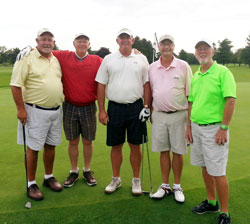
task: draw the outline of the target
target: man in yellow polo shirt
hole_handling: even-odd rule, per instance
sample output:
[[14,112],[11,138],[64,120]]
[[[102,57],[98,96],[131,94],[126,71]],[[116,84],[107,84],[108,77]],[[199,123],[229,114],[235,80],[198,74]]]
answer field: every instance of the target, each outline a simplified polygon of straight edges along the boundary
[[195,46],[195,54],[197,59],[201,65],[198,70],[194,75],[191,81],[191,86],[188,99],[189,103],[189,111],[190,119],[187,130],[186,137],[191,144],[191,164],[202,168],[202,174],[207,193],[207,198],[191,210],[198,214],[203,214],[209,212],[219,212],[219,205],[216,199],[216,191],[220,203],[221,211],[218,218],[218,224],[231,224],[231,218],[228,212],[228,204],[229,192],[226,174],[226,169],[228,157],[229,143],[229,134],[228,127],[232,117],[235,105],[236,91],[236,85],[232,74],[229,69],[224,66],[220,65],[213,61],[214,51],[212,43],[208,40],[202,39]]
[[35,200],[42,200],[43,196],[36,183],[35,177],[37,166],[38,152],[44,148],[43,158],[45,169],[45,173],[43,185],[54,191],[58,192],[62,190],[61,184],[56,180],[52,173],[55,154],[55,146],[61,144],[62,111],[60,106],[63,100],[63,89],[61,81],[62,74],[59,62],[52,54],[52,50],[55,44],[53,33],[46,28],[39,30],[36,40],[38,47],[22,60],[15,63],[10,84],[14,100],[17,108],[18,128],[17,144],[23,144],[23,124],[25,127],[25,133],[27,145],[27,165],[28,187],[28,196]]

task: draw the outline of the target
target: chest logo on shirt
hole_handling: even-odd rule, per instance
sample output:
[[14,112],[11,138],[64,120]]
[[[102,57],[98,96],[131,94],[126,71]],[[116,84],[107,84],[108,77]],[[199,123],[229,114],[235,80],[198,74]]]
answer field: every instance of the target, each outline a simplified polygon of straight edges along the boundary
[[174,76],[173,78],[179,80],[179,77],[178,76]]
[[138,64],[138,62],[136,61],[134,61],[134,64]]

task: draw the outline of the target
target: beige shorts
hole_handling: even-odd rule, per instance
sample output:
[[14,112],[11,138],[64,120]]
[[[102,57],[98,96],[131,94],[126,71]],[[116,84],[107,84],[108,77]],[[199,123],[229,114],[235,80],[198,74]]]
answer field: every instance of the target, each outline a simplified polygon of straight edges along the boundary
[[198,124],[192,122],[192,128],[193,144],[191,144],[191,164],[196,166],[205,167],[208,173],[212,176],[222,176],[226,175],[226,169],[228,157],[229,141],[229,131],[228,134],[228,140],[226,144],[222,145],[218,145],[215,140],[215,137],[220,127],[220,125],[199,126]]
[[[28,116],[27,122],[25,126],[26,143],[29,148],[33,150],[38,151],[44,148],[44,143],[55,146],[61,144],[62,121],[62,111],[61,106],[57,111],[49,110],[41,110],[25,104],[25,106]],[[23,145],[23,133],[22,122],[18,121],[17,144]]]
[[152,151],[155,152],[171,151],[178,154],[187,154],[187,145],[185,137],[187,120],[187,111],[185,110],[183,111],[179,111],[175,113],[169,114],[163,112],[153,111],[152,116]]

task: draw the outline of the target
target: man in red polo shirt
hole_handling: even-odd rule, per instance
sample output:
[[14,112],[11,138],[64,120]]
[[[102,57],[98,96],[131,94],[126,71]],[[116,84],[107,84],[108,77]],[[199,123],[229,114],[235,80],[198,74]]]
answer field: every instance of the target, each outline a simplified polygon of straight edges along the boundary
[[97,184],[97,182],[93,175],[93,172],[89,169],[93,151],[93,146],[92,142],[95,138],[96,132],[96,105],[95,103],[97,91],[97,84],[95,81],[95,77],[102,60],[99,56],[93,55],[89,55],[87,51],[90,45],[89,38],[86,34],[81,33],[76,35],[73,43],[76,50],[75,52],[69,51],[53,51],[53,54],[56,56],[60,63],[63,75],[62,78],[63,87],[65,98],[63,105],[63,125],[66,138],[69,142],[68,150],[71,166],[70,173],[64,183],[64,187],[71,187],[77,181],[79,176],[78,159],[79,152],[78,147],[80,139],[80,134],[82,137],[84,162],[83,177],[89,186],[93,186]]
[[[76,52],[70,51],[53,51],[54,56],[56,56],[61,66],[62,72],[63,91],[65,96],[65,100],[63,104],[63,123],[66,139],[69,141],[68,150],[71,166],[70,174],[66,179],[64,183],[64,187],[71,187],[79,178],[78,158],[79,152],[78,147],[80,139],[80,135],[82,136],[84,164],[83,171],[83,177],[89,186],[93,186],[97,184],[97,182],[93,175],[93,172],[89,169],[93,151],[93,146],[92,142],[95,138],[96,132],[96,106],[95,101],[97,97],[97,84],[95,81],[96,74],[103,59],[96,55],[89,55],[87,51],[90,45],[89,38],[86,34],[80,33],[75,36],[73,43]],[[26,57],[30,52],[31,48],[27,47],[17,56],[17,60],[21,60],[25,54]]]

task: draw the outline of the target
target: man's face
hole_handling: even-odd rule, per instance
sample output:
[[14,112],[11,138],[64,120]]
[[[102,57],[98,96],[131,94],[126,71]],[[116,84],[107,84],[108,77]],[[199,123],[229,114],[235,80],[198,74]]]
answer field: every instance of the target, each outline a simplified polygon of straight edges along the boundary
[[50,54],[51,53],[53,48],[55,44],[54,37],[49,33],[45,33],[43,34],[36,39],[37,44],[37,48],[39,52],[46,54]]
[[120,49],[132,49],[132,45],[134,44],[134,38],[130,36],[129,35],[124,33],[124,34],[119,35],[119,36],[116,40],[118,44],[120,47]]
[[213,48],[212,48],[208,45],[206,43],[202,43],[198,45],[195,51],[195,55],[200,64],[203,65],[207,64],[212,62],[212,57],[214,56],[214,52]]
[[80,37],[76,39],[75,39],[73,43],[76,50],[77,54],[85,54],[89,48],[90,44],[89,40],[87,40],[89,39],[83,36],[82,36]]
[[172,56],[173,54],[175,45],[174,45],[172,41],[165,39],[167,40],[162,40],[164,41],[160,42],[159,47],[160,52],[162,56]]

